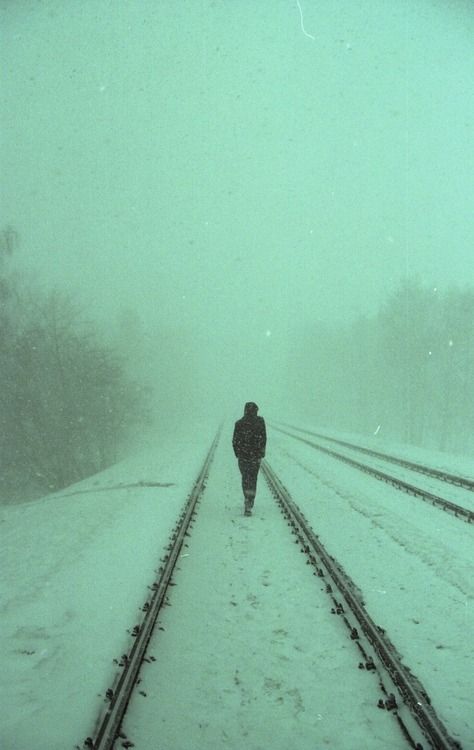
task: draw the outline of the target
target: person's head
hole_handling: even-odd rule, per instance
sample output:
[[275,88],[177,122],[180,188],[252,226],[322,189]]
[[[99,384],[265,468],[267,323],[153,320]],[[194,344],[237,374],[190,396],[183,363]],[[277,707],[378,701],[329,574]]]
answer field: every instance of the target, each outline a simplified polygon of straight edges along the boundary
[[252,402],[248,402],[245,404],[244,411],[244,416],[256,416],[258,412],[258,407],[256,403]]

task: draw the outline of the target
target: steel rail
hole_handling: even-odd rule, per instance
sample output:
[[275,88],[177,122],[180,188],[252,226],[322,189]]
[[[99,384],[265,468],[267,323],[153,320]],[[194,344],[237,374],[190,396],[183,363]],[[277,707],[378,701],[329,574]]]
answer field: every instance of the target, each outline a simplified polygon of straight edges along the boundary
[[[450,736],[431,705],[429,697],[418,679],[403,664],[393,645],[380,627],[376,625],[367,612],[361,597],[354,584],[336,559],[330,555],[318,537],[311,528],[303,514],[266,460],[262,464],[262,471],[273,495],[293,527],[304,551],[319,577],[323,578],[328,574],[334,584],[325,584],[334,604],[333,613],[342,616],[350,632],[351,639],[355,641],[366,660],[365,668],[378,671],[381,689],[387,698],[378,702],[378,706],[393,712],[405,738],[415,750],[423,750],[423,745],[417,739],[426,739],[434,750],[461,750],[461,744]],[[338,591],[348,609],[334,597],[333,585]],[[390,680],[394,690],[387,689],[384,684],[384,677]],[[401,697],[402,705],[397,704],[395,692]],[[362,645],[360,630],[365,637]]]
[[461,477],[442,470],[436,469],[401,458],[345,441],[331,437],[306,429],[292,425],[286,424],[287,427],[342,446],[361,452],[410,469],[417,472],[469,490],[474,492],[474,480],[465,477]]
[[375,468],[365,465],[356,460],[332,450],[300,436],[278,427],[274,426],[275,429],[318,450],[346,463],[397,488],[400,488],[409,494],[417,497],[424,501],[451,513],[458,518],[468,523],[474,522],[474,512],[462,506],[460,506],[442,497],[390,475]]
[[144,615],[142,622],[134,627],[132,632],[134,642],[129,654],[123,654],[120,663],[122,670],[117,677],[112,687],[107,690],[106,695],[108,706],[99,718],[94,738],[88,736],[82,747],[94,750],[111,750],[119,734],[121,725],[137,680],[142,663],[161,608],[165,602],[165,598],[175,566],[187,535],[190,523],[196,512],[196,505],[204,489],[221,432],[220,428],[213,442],[173,532],[156,581],[151,585],[152,594],[143,607]]

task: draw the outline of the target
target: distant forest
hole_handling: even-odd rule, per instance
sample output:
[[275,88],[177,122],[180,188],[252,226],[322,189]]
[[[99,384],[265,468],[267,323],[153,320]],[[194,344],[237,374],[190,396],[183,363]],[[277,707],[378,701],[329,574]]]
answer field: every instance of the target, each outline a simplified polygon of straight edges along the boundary
[[127,438],[133,425],[145,417],[146,388],[128,379],[120,354],[102,340],[96,326],[86,320],[82,310],[65,294],[55,290],[46,292],[23,285],[10,269],[10,260],[18,240],[15,231],[9,228],[0,231],[0,421],[0,500],[18,496],[28,497],[58,490],[98,471],[116,461],[120,447]]
[[[65,293],[55,290],[43,291],[21,282],[10,267],[17,243],[16,232],[8,227],[0,232],[0,499],[28,498],[55,491],[102,470],[116,461],[137,425],[146,423],[151,401],[149,388],[128,378],[126,358],[137,360],[137,354],[106,343],[96,324],[87,320],[83,312]],[[474,290],[468,288],[436,289],[410,279],[398,286],[374,316],[361,317],[347,325],[314,324],[307,332],[292,360],[291,401],[306,421],[333,431],[351,431],[388,438],[409,444],[459,453],[474,451]],[[135,324],[128,312],[121,322],[122,332]],[[130,340],[138,341],[137,330]]]
[[474,447],[474,292],[471,288],[442,290],[426,286],[415,280],[405,280],[391,295],[375,316],[358,319],[346,327],[315,326],[307,337],[297,359],[304,364],[304,372],[310,374],[310,389],[306,386],[308,375],[296,375],[297,391],[300,395],[299,410],[317,424],[336,430],[355,431],[372,435],[378,428],[380,436],[415,445],[459,453],[470,452]]

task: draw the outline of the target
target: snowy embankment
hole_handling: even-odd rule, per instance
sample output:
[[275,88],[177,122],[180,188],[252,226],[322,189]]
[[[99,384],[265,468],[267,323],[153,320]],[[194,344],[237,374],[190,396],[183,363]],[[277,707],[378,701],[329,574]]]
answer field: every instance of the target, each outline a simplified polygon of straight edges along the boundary
[[0,649],[2,662],[0,673],[1,710],[0,747],[4,750],[56,750],[72,747],[91,732],[105,691],[117,670],[113,660],[129,649],[130,637],[126,632],[139,618],[139,610],[147,596],[147,586],[153,582],[161,554],[211,443],[214,429],[205,427],[192,432],[200,438],[175,439],[52,496],[23,504],[0,506],[1,549],[0,556],[1,615]]

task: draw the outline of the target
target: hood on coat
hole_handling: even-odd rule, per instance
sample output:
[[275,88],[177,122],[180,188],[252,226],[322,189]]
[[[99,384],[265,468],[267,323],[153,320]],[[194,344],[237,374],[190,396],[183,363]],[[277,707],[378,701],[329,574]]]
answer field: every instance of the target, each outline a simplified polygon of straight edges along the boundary
[[244,416],[247,417],[253,417],[257,415],[258,411],[258,407],[256,403],[252,402],[248,402],[245,404],[244,411]]

